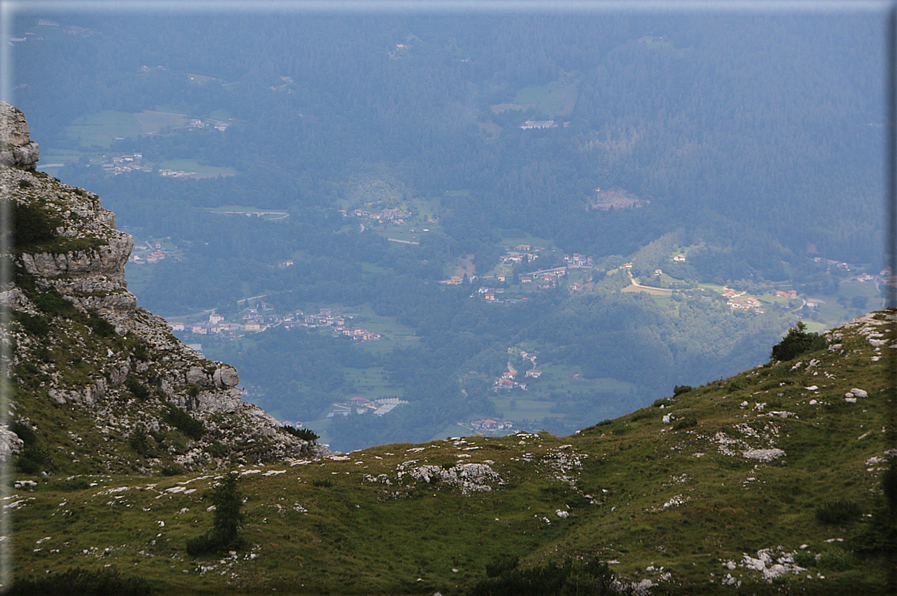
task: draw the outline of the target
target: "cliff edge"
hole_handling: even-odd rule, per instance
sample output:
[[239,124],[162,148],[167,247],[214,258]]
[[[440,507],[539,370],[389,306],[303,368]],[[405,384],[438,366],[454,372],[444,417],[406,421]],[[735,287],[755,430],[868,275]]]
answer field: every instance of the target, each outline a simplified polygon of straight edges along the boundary
[[18,452],[20,465],[48,472],[142,471],[215,468],[234,463],[258,463],[328,454],[326,449],[282,426],[262,409],[242,400],[238,373],[232,366],[208,360],[173,337],[165,320],[138,306],[137,298],[126,289],[125,268],[134,240],[116,228],[114,213],[103,208],[97,195],[65,184],[34,169],[39,153],[21,111],[0,101],[0,155],[4,208],[8,210],[10,254],[4,255],[15,275],[2,292],[3,304],[10,309],[10,324],[3,338],[10,343],[9,362],[13,384],[12,432],[0,433],[0,454]]

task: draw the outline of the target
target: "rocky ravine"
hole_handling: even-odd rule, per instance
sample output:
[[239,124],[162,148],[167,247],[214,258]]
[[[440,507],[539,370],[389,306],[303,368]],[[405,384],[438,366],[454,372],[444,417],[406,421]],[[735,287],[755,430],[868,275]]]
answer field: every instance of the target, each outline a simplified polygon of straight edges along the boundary
[[[46,467],[63,471],[70,463],[92,461],[90,468],[152,470],[169,464],[191,469],[220,466],[232,461],[270,461],[327,454],[327,449],[288,433],[265,411],[242,400],[237,371],[229,365],[209,361],[173,337],[165,320],[137,306],[137,298],[126,289],[125,268],[134,239],[115,228],[115,214],[101,207],[100,197],[33,170],[39,154],[22,113],[7,104],[0,103],[0,153],[3,199],[14,225],[11,254],[14,280],[3,289],[2,300],[12,311],[6,337],[13,347],[8,356],[14,379],[13,428],[28,436]],[[0,453],[21,450],[25,445],[19,436],[7,432]],[[46,415],[48,408],[63,410],[67,423]],[[202,423],[201,430],[184,417],[185,412]],[[178,423],[192,430],[178,433]]]

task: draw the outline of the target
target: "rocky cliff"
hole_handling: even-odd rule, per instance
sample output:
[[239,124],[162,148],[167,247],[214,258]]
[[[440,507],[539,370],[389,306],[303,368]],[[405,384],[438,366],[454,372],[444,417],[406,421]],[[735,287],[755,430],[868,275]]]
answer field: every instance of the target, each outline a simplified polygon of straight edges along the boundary
[[21,111],[0,102],[0,155],[4,205],[11,223],[8,259],[15,276],[2,291],[3,302],[10,308],[11,320],[6,337],[12,348],[8,356],[14,383],[12,435],[7,432],[3,450],[24,452],[29,466],[51,471],[192,469],[221,466],[233,461],[271,461],[327,453],[325,449],[286,430],[261,409],[242,400],[237,371],[229,365],[209,361],[176,339],[163,319],[139,307],[137,298],[126,289],[125,268],[134,240],[116,228],[114,214],[102,207],[98,196],[33,170],[39,153]]
[[37,143],[30,141],[30,130],[23,113],[16,108],[4,102],[0,102],[0,164],[34,171],[35,165],[39,159],[39,149]]

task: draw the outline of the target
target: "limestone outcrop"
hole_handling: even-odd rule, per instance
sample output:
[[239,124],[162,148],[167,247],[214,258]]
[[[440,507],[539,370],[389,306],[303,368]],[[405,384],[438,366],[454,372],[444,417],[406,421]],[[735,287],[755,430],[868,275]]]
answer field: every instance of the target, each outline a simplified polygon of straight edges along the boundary
[[[103,208],[98,196],[27,168],[37,160],[37,146],[28,138],[28,126],[19,110],[1,104],[4,146],[18,147],[0,173],[4,194],[13,222],[14,247],[11,255],[16,278],[0,292],[0,298],[11,308],[12,322],[5,337],[14,347],[9,357],[16,388],[14,411],[16,428],[31,428],[45,455],[59,467],[54,450],[64,451],[68,460],[82,461],[91,458],[93,470],[139,469],[150,472],[173,463],[189,469],[213,468],[238,462],[254,463],[330,454],[323,446],[290,433],[262,409],[243,401],[237,370],[226,364],[210,361],[175,338],[165,320],[138,306],[137,298],[126,289],[125,268],[134,240],[116,228],[114,214]],[[63,408],[73,421],[89,421],[91,433],[49,427],[46,408]],[[10,440],[0,453],[20,451],[23,443]],[[78,440],[62,448],[67,433],[78,435]]]
[[30,140],[30,128],[23,113],[16,108],[5,102],[0,102],[0,164],[10,166],[33,170],[39,159],[39,146]]

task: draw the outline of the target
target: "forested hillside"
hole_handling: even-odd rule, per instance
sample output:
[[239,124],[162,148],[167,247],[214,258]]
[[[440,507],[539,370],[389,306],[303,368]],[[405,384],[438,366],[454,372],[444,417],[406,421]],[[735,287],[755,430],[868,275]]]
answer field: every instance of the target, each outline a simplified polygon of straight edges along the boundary
[[[338,449],[456,434],[476,421],[506,419],[519,428],[564,433],[633,410],[681,385],[704,383],[766,360],[769,345],[800,315],[819,330],[882,304],[882,19],[874,14],[511,15],[507,14],[207,15],[60,15],[21,16],[14,25],[15,99],[42,145],[41,166],[54,176],[99,194],[128,233],[163,257],[129,264],[129,285],[145,307],[185,324],[183,339],[238,367],[251,399],[283,419],[314,426]],[[356,341],[331,326],[288,326],[322,310],[335,312],[380,341]],[[191,332],[213,310],[231,323],[265,316],[268,330],[256,332]],[[354,397],[405,401],[387,415],[329,414]],[[525,388],[498,383],[510,370],[534,371]],[[568,266],[562,278],[541,273]]]

